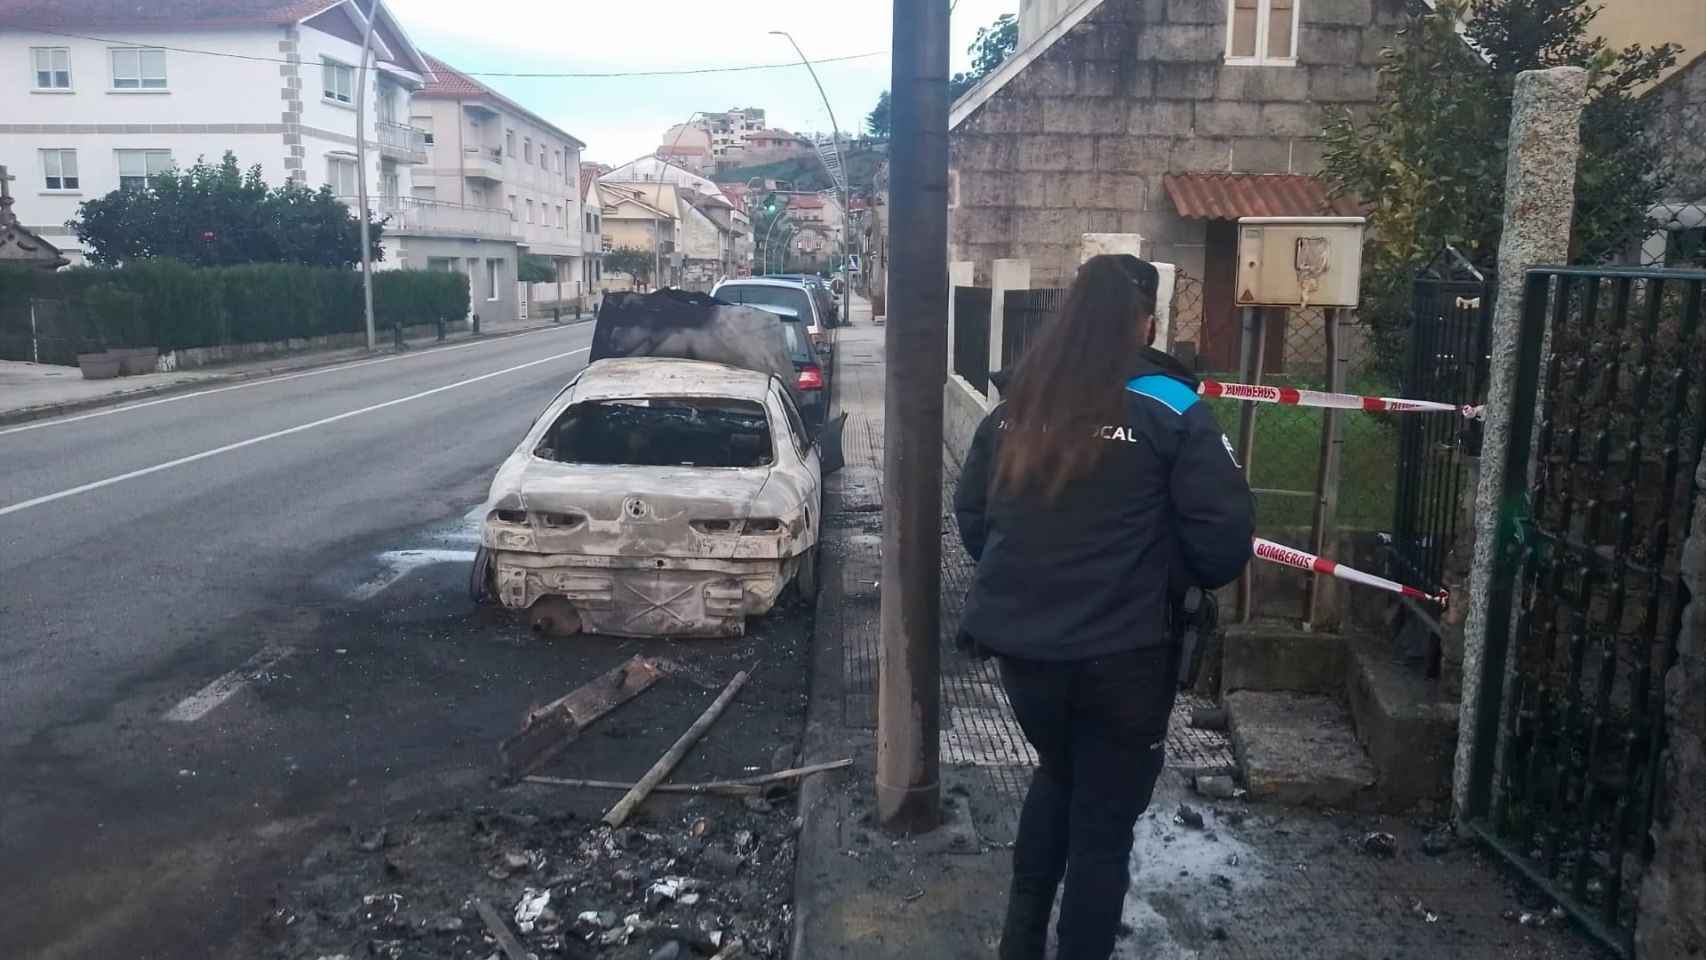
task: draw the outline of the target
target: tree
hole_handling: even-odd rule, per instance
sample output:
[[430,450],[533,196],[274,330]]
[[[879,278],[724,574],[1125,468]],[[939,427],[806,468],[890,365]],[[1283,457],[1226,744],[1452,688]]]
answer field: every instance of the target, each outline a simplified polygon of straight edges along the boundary
[[521,282],[534,283],[548,283],[558,280],[555,266],[550,258],[531,254],[523,254],[518,263],[518,278]]
[[[68,224],[90,251],[90,261],[108,266],[152,258],[169,258],[204,267],[271,262],[347,268],[360,262],[360,225],[352,212],[327,186],[313,191],[295,180],[269,189],[258,165],[242,172],[233,153],[227,152],[217,166],[200,159],[189,168],[165,171],[149,179],[142,189],[120,189],[80,205],[78,216]],[[373,260],[383,259],[380,244],[384,221],[370,221]]]
[[869,134],[874,137],[883,138],[889,137],[891,128],[891,91],[884,90],[879,97],[876,107],[869,113],[866,119],[866,127]]
[[1414,13],[1382,56],[1378,102],[1372,112],[1360,118],[1346,110],[1327,116],[1323,170],[1336,196],[1353,196],[1368,206],[1370,231],[1363,271],[1363,315],[1382,336],[1383,353],[1396,354],[1414,274],[1447,242],[1478,264],[1493,260],[1501,234],[1506,153],[1515,75],[1523,70],[1566,65],[1587,67],[1589,75],[1571,257],[1604,258],[1640,232],[1664,185],[1652,173],[1659,168],[1653,145],[1644,137],[1649,108],[1632,94],[1676,61],[1676,46],[1611,50],[1589,28],[1599,9],[1582,0],[1439,0],[1434,10]]
[[1004,62],[1016,50],[1018,43],[1018,22],[1015,14],[1003,14],[987,27],[980,27],[968,51],[972,58],[971,71],[956,73],[949,81],[950,100],[956,100]]
[[655,266],[655,260],[653,251],[630,247],[620,247],[605,253],[603,260],[605,272],[623,274],[632,277],[636,287],[650,286]]

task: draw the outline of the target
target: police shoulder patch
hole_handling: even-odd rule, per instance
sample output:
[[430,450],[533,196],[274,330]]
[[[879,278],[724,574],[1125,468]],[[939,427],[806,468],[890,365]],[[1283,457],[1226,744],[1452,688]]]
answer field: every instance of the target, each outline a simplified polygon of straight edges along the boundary
[[1160,374],[1152,374],[1133,379],[1126,384],[1129,391],[1156,401],[1165,406],[1176,414],[1182,415],[1199,401],[1195,391],[1181,381]]

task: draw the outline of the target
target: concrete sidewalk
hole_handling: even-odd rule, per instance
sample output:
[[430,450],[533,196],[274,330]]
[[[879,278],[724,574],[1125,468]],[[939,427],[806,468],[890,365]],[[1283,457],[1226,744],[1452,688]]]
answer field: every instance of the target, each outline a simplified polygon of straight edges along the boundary
[[[258,379],[315,368],[395,355],[388,331],[381,331],[379,347],[372,354],[363,348],[310,351],[276,355],[256,360],[173,372],[139,375],[103,380],[85,380],[77,367],[0,360],[0,425],[30,421],[233,382]],[[465,332],[450,336],[442,346],[447,347],[534,331],[554,326],[549,318],[483,324],[479,339]],[[435,336],[407,339],[404,352],[441,348]]]
[[[801,793],[802,828],[796,890],[795,960],[843,958],[990,958],[998,941],[1019,810],[1035,759],[1008,706],[992,662],[966,659],[950,643],[974,568],[962,550],[948,510],[958,467],[946,456],[944,480],[941,776],[947,824],[929,836],[896,840],[879,832],[874,817],[875,697],[879,627],[883,429],[883,328],[871,325],[868,302],[855,300],[854,325],[837,335],[835,406],[849,415],[845,438],[847,468],[828,483],[816,646],[803,763],[854,756],[858,773],[846,778],[814,778]],[[1118,958],[1344,958],[1532,960],[1585,960],[1599,954],[1561,921],[1534,928],[1515,922],[1524,912],[1546,917],[1551,904],[1500,871],[1482,850],[1456,842],[1442,824],[1198,798],[1188,785],[1193,774],[1230,771],[1234,764],[1224,737],[1189,729],[1182,700],[1170,733],[1167,769],[1150,810],[1138,824]],[[1389,858],[1363,850],[1362,839],[1376,830],[1396,836],[1396,854]],[[1200,828],[1176,818],[1182,804],[1204,818]]]

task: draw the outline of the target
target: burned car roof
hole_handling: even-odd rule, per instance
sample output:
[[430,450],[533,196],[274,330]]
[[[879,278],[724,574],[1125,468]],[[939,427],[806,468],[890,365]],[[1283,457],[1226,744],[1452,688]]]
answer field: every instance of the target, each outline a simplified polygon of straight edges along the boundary
[[646,294],[612,293],[605,298],[596,321],[589,359],[594,362],[616,358],[673,359],[707,361],[772,375],[778,378],[797,404],[803,399],[798,392],[794,366],[777,314],[742,305],[731,305],[703,294],[667,289]]
[[707,361],[648,358],[618,358],[599,360],[587,367],[576,382],[572,392],[574,401],[600,400],[658,396],[724,397],[762,402],[767,396],[770,378],[767,374]]

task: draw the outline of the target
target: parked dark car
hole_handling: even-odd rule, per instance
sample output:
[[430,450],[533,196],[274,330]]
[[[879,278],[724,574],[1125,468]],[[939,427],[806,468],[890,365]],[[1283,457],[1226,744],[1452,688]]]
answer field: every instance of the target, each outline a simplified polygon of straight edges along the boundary
[[775,314],[779,317],[790,357],[795,366],[800,403],[800,412],[814,432],[823,426],[827,418],[829,386],[828,371],[814,348],[796,309],[790,307],[771,304],[752,304],[758,309]]
[[840,316],[839,301],[829,282],[816,275],[810,274],[778,274],[766,276],[775,279],[801,283],[812,291],[817,301],[820,313],[831,327],[839,325],[843,322]]

